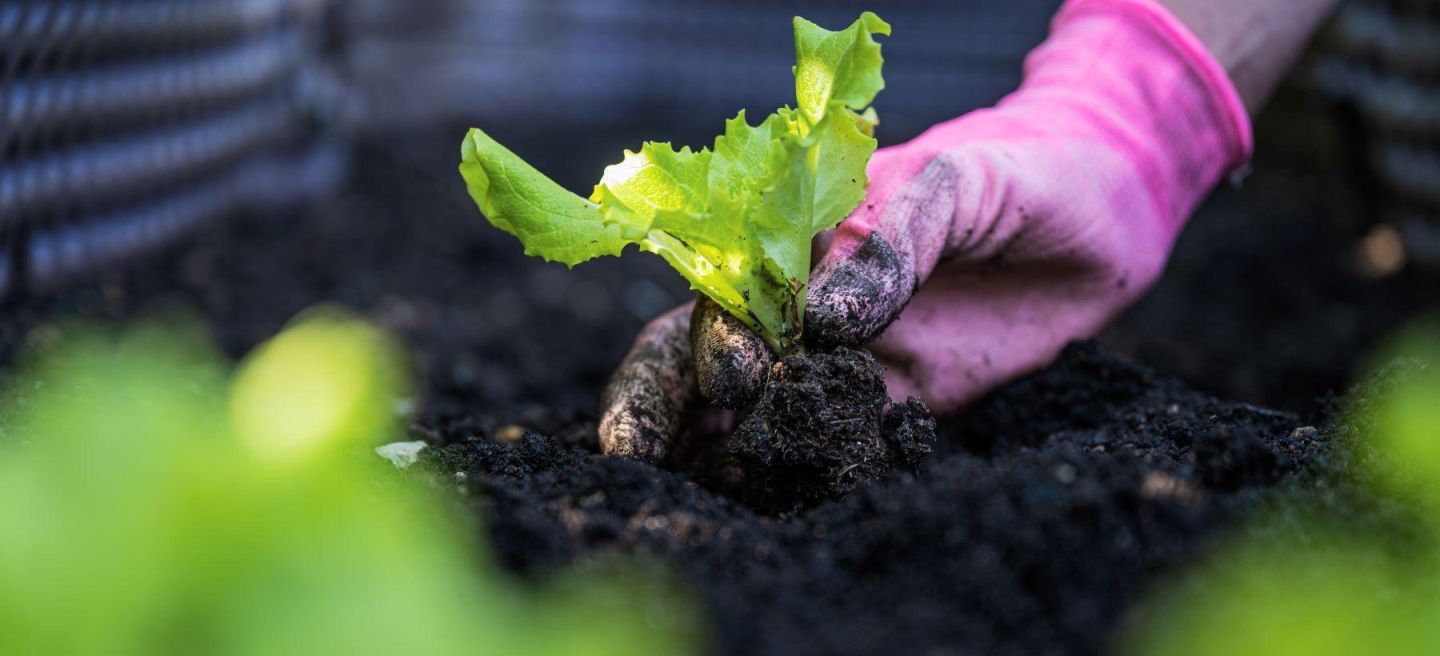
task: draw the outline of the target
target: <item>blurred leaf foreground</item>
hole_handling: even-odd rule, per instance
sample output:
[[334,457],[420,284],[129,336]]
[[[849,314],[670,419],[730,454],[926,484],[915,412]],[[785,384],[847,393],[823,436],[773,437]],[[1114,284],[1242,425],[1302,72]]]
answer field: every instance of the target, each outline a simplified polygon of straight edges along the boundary
[[634,566],[594,566],[558,575],[542,585],[520,585],[488,561],[476,525],[456,513],[417,476],[400,473],[374,453],[374,446],[404,434],[395,408],[411,392],[403,356],[390,337],[334,308],[311,309],[234,368],[187,322],[153,322],[116,333],[80,329],[28,358],[0,405],[0,655],[245,654],[692,654],[699,632],[693,605],[665,576]]
[[1136,613],[1120,641],[1120,652],[1135,656],[1335,656],[1440,654],[1440,329],[1431,323],[1408,331],[1380,352],[1374,374],[1345,400],[1341,419],[1329,430],[1339,449],[1333,460],[1337,486],[1321,481],[1282,497],[1197,568],[1174,579]]

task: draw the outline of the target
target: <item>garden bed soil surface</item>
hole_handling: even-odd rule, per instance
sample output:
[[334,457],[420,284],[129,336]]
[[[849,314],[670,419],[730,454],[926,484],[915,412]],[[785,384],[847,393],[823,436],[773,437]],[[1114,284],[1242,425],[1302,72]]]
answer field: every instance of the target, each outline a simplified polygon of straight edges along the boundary
[[[1357,226],[1293,201],[1326,188],[1299,179],[1253,180],[1247,192],[1225,192],[1207,206],[1183,238],[1171,269],[1155,293],[1096,343],[1072,345],[1056,363],[991,395],[962,417],[940,417],[932,454],[834,489],[793,489],[803,508],[779,514],[761,498],[735,499],[675,472],[597,454],[593,420],[601,388],[641,323],[687,297],[677,278],[646,256],[599,262],[571,271],[522,257],[514,240],[486,226],[463,193],[447,135],[361,148],[354,180],[340,198],[284,217],[248,217],[208,227],[188,244],[53,297],[11,299],[0,327],[0,357],[10,364],[25,345],[54,338],[57,317],[128,320],[164,304],[197,308],[224,349],[237,355],[278,330],[293,313],[322,300],[348,305],[402,336],[413,350],[421,386],[412,431],[432,443],[423,474],[458,495],[485,520],[487,538],[504,564],[527,578],[596,554],[636,554],[660,560],[682,574],[710,613],[713,651],[728,654],[1086,654],[1102,652],[1141,595],[1221,539],[1225,530],[1277,489],[1307,489],[1333,474],[1336,447],[1325,425],[1326,393],[1344,388],[1367,350],[1384,334],[1436,301],[1435,285],[1412,273],[1386,278],[1365,278],[1351,264]],[[575,188],[615,150],[608,143],[551,158],[562,182]]]

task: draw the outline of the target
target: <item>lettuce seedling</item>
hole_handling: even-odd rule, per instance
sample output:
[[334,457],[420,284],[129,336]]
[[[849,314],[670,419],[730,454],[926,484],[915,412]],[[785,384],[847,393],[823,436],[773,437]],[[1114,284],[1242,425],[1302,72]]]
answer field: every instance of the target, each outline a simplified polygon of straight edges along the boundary
[[711,149],[675,149],[668,143],[646,142],[638,152],[626,151],[620,163],[607,167],[589,199],[570,193],[478,129],[471,128],[463,143],[460,171],[475,202],[491,224],[521,239],[526,253],[571,266],[603,255],[618,256],[629,244],[662,257],[692,284],[765,339],[779,354],[794,350],[801,332],[813,236],[839,223],[864,197],[867,164],[877,145],[872,133],[877,120],[870,103],[883,86],[881,49],[874,36],[890,34],[890,25],[868,11],[847,28],[832,32],[796,16],[794,20],[796,59],[794,70],[797,108],[783,107],[752,127],[742,111],[727,123]]

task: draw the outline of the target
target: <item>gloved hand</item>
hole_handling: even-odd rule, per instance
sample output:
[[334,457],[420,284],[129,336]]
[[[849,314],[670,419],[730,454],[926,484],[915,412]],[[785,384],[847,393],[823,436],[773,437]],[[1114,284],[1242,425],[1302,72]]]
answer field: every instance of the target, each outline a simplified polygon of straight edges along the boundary
[[[1245,108],[1223,70],[1186,28],[1154,0],[1069,0],[1055,17],[1050,37],[1027,58],[1023,86],[996,106],[938,125],[910,142],[878,151],[870,163],[867,199],[835,231],[812,276],[803,334],[808,344],[866,344],[887,368],[887,384],[893,397],[918,396],[937,412],[953,411],[996,386],[1050,362],[1068,341],[1092,335],[1153,284],[1187,216],[1222,177],[1248,162],[1252,136]],[[704,298],[699,304],[675,309],[645,327],[606,391],[599,430],[605,452],[663,460],[697,393],[717,407],[743,407],[753,400],[774,358],[762,341]]]

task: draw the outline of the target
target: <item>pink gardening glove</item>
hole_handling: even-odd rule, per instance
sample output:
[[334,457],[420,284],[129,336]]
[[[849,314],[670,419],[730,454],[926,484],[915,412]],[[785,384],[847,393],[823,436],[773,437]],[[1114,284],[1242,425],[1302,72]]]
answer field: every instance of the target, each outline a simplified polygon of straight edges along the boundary
[[[892,397],[918,396],[937,412],[953,411],[1004,382],[1045,365],[1072,339],[1091,336],[1147,290],[1160,275],[1174,241],[1192,210],[1222,177],[1248,162],[1252,136],[1245,108],[1224,72],[1183,25],[1153,0],[1068,0],[1054,19],[1050,38],[1027,57],[1024,84],[997,105],[936,126],[910,142],[878,151],[870,164],[868,198],[838,229],[812,276],[804,338],[814,344],[868,344],[885,366]],[[760,341],[709,302],[702,302],[694,312],[681,307],[648,325],[607,389],[599,428],[605,451],[662,460],[698,389],[706,400],[723,407],[742,407],[753,399],[773,358]]]

